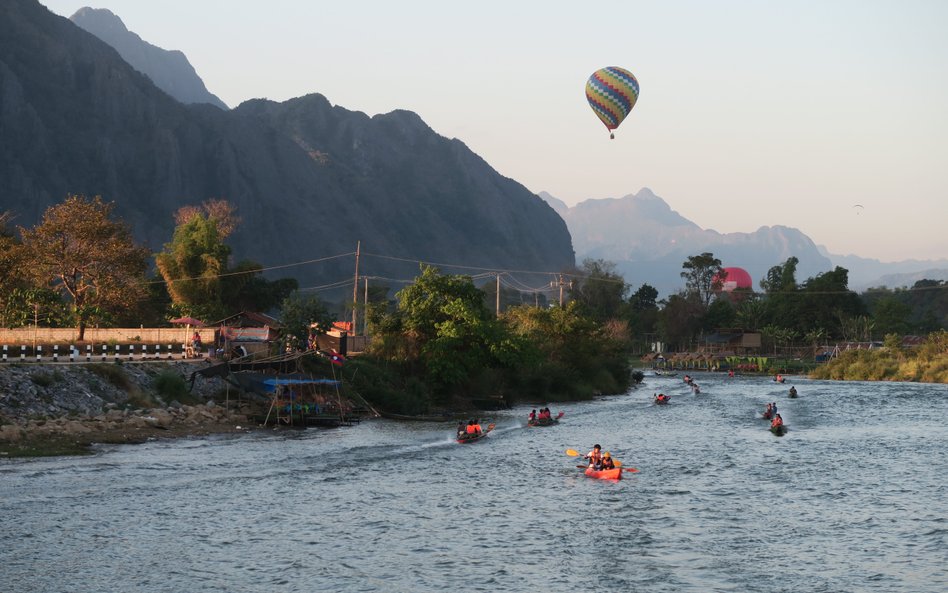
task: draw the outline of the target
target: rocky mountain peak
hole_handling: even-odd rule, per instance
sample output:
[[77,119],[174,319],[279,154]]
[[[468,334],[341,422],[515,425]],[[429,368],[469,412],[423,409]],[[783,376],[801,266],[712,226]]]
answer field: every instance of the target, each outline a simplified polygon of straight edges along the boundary
[[203,81],[183,53],[176,50],[166,50],[146,42],[138,35],[128,29],[120,17],[106,9],[82,7],[69,19],[81,28],[94,35],[115,49],[125,61],[152,80],[156,86],[182,103],[208,103],[225,110],[229,108],[218,97],[208,91]]

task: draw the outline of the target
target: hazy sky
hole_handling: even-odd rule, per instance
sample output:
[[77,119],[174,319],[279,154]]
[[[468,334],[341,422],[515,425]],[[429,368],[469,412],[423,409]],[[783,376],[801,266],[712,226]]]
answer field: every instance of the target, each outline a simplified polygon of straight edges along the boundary
[[[381,2],[198,0],[105,0],[92,4],[78,0],[45,0],[50,10],[67,17],[84,5],[110,9],[147,42],[184,52],[210,90],[231,106],[255,97],[283,100],[318,91],[336,105],[374,115],[402,108],[416,112],[439,134],[460,139],[495,168],[535,192],[546,191],[571,205],[590,198],[622,197],[647,186],[696,224],[722,232],[751,232],[764,225],[794,226],[833,252],[888,260],[948,258],[948,24],[948,0],[703,1],[634,1],[610,5],[612,12],[577,1]],[[585,101],[584,84],[590,73],[603,66],[621,66],[635,73],[642,90],[637,104],[612,141]]]

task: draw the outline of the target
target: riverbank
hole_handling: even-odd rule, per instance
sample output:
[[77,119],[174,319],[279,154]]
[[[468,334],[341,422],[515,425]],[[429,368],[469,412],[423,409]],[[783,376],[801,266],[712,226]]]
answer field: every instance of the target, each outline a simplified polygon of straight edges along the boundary
[[189,382],[192,371],[207,366],[205,362],[178,362],[69,364],[11,364],[0,367],[0,457],[13,457],[79,454],[88,452],[95,443],[138,443],[161,438],[177,438],[248,430],[249,418],[259,415],[263,403],[249,399],[219,378],[198,378],[192,388]]

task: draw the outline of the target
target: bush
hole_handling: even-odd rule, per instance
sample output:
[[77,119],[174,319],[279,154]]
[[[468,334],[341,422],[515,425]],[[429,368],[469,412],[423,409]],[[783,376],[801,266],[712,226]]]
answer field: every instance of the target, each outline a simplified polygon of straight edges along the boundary
[[178,373],[172,370],[164,370],[154,377],[152,381],[152,388],[166,401],[176,400],[184,404],[185,399],[196,399],[190,395],[187,384],[182,376]]
[[133,387],[132,383],[128,376],[120,364],[96,363],[87,366],[89,371],[103,378],[113,385],[127,392],[131,392]]
[[32,374],[30,377],[33,383],[42,387],[49,387],[62,380],[62,374],[57,372],[52,374],[43,371],[39,371]]

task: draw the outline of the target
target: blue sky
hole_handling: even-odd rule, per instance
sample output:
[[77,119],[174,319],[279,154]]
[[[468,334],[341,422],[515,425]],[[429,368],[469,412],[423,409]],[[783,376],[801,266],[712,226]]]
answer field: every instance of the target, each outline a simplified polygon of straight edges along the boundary
[[[948,258],[948,113],[948,3],[936,0],[871,1],[633,1],[611,5],[612,14],[575,1],[381,2],[170,0],[105,0],[100,3],[66,0],[46,0],[49,10],[67,17],[83,6],[110,9],[147,42],[184,52],[210,89],[231,106],[258,96],[279,101],[318,91],[336,105],[374,115],[404,108],[418,113],[437,133],[462,140],[502,174],[515,179],[534,192],[546,191],[571,205],[592,198],[622,197],[647,186],[699,226],[723,232],[752,232],[761,226],[781,224],[798,228],[834,253],[894,260]],[[612,141],[584,100],[584,83],[593,70],[614,64],[635,73],[641,86],[639,101]]]

